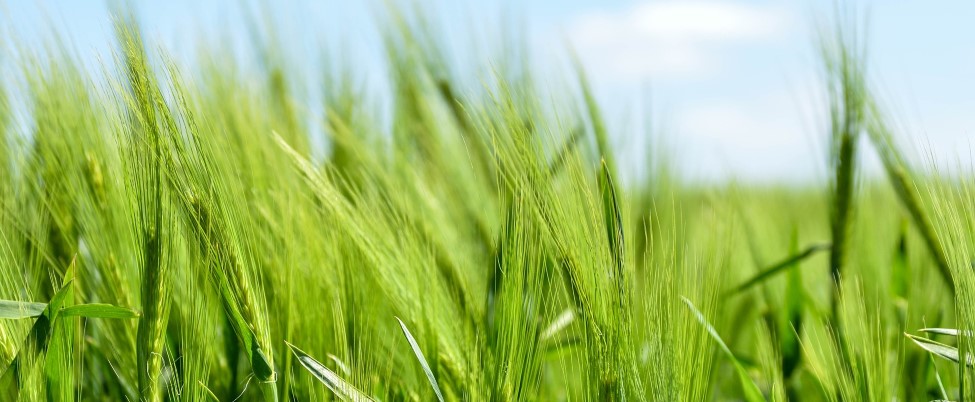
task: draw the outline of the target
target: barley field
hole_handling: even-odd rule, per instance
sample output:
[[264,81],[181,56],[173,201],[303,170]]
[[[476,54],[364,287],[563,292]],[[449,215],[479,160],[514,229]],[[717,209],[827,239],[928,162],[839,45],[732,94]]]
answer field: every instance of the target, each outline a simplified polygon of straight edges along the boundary
[[[303,103],[291,92],[300,76],[267,45],[258,69],[244,69],[218,53],[182,64],[143,35],[139,25],[122,7],[115,12],[114,56],[93,70],[80,64],[76,49],[54,37],[46,47],[19,46],[0,102],[0,401],[785,401],[962,401],[975,399],[974,340],[975,318],[975,189],[969,169],[950,175],[914,153],[871,83],[866,39],[857,17],[836,19],[809,42],[815,43],[825,99],[818,134],[830,145],[819,154],[830,173],[824,185],[784,186],[689,182],[674,174],[661,150],[634,172],[619,163],[610,116],[594,95],[583,62],[574,63],[557,91],[541,85],[527,52],[493,62],[492,74],[474,75],[451,64],[439,42],[425,29],[423,12],[392,5],[382,36],[391,88],[386,112],[348,78],[358,66],[336,63],[327,70],[321,105]],[[869,177],[861,171],[866,154],[879,155],[885,176]]]

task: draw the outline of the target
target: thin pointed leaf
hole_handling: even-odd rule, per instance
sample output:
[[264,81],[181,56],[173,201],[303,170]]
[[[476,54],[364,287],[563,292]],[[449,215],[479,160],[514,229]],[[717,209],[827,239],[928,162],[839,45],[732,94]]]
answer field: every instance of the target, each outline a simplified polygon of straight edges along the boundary
[[799,254],[792,256],[764,270],[729,292],[729,295],[738,294],[770,278],[775,275],[788,269],[796,265],[796,263],[808,258],[818,252],[828,250],[832,247],[828,244],[816,244],[809,247]]
[[23,302],[3,300],[0,300],[0,319],[18,319],[36,317],[42,315],[47,304],[43,303]]
[[717,332],[704,316],[693,304],[690,300],[685,297],[681,296],[682,301],[687,305],[698,321],[702,324],[724,353],[732,362],[736,370],[743,389],[745,400],[749,402],[764,402],[766,400],[757,386],[748,375],[746,370],[739,360],[735,356],[721,338]]
[[432,371],[425,358],[416,341],[402,320],[396,317],[409,343],[421,365],[440,402],[444,401],[439,385]]
[[928,352],[927,356],[932,366],[934,371],[934,375],[940,391],[943,400],[949,400],[946,389],[945,388],[937,366],[935,362],[933,354],[929,353]]
[[[935,334],[951,336],[959,336],[960,331],[956,329],[946,328],[924,328],[917,331],[922,332]],[[970,336],[971,333],[967,330],[965,335]]]
[[61,315],[68,317],[75,316],[89,318],[127,319],[139,318],[140,314],[133,310],[127,308],[119,307],[107,304],[93,303],[91,304],[85,304],[68,307],[61,310]]
[[[926,338],[905,333],[905,335],[917,344],[918,346],[932,354],[957,363],[960,361],[958,349]],[[975,358],[969,354],[966,359],[966,366],[975,366]]]
[[289,347],[297,358],[300,364],[335,394],[344,400],[356,402],[365,401],[371,401],[374,400],[364,394],[352,385],[347,382],[334,372],[330,370],[321,363],[292,344],[285,342]]

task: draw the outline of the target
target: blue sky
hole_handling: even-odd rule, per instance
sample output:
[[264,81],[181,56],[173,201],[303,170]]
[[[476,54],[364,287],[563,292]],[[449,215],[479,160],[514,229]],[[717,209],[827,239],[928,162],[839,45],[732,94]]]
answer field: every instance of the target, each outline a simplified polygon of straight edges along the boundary
[[[525,35],[541,61],[562,53],[568,43],[575,49],[591,77],[617,135],[615,141],[627,166],[636,166],[645,155],[646,134],[637,123],[650,108],[653,123],[683,173],[692,178],[708,180],[737,179],[764,182],[821,180],[825,175],[825,149],[818,67],[813,40],[815,22],[831,12],[832,1],[802,0],[661,0],[627,1],[535,0],[494,2],[433,0],[416,2],[437,14],[456,48],[463,49],[471,35],[489,43],[501,28],[499,15],[513,16],[526,25]],[[971,164],[970,150],[975,133],[975,15],[975,2],[958,0],[881,0],[857,2],[868,22],[870,73],[905,141],[943,161]],[[254,2],[177,0],[162,2],[138,2],[137,14],[148,36],[179,57],[192,59],[200,38],[240,48],[247,40],[242,16],[246,10],[270,9],[292,60],[317,60],[324,47],[355,64],[368,83],[385,80],[374,11],[383,1],[307,0],[255,6]],[[72,41],[84,61],[94,67],[111,56],[111,25],[108,1],[13,1],[0,5],[0,35],[30,42],[42,37],[52,26]],[[868,171],[877,172],[876,160],[868,148]]]

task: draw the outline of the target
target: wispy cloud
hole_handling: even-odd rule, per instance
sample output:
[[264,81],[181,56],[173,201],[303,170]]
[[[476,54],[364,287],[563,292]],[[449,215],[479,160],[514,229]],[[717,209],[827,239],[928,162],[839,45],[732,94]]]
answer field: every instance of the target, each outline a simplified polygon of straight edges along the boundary
[[712,71],[720,61],[718,55],[729,47],[772,40],[786,33],[790,26],[790,15],[781,8],[756,6],[728,1],[676,1],[672,0],[637,3],[625,9],[612,12],[598,11],[582,15],[569,25],[568,34],[573,46],[588,60],[595,61],[593,67],[624,80],[655,78],[674,78],[702,76]]

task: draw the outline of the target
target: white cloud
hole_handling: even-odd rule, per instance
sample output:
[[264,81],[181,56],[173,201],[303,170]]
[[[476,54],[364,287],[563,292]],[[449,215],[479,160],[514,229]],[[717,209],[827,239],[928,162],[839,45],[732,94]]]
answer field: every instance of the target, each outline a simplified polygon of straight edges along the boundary
[[807,124],[805,106],[797,103],[813,95],[808,87],[798,87],[792,90],[775,90],[765,93],[754,94],[748,98],[730,97],[693,102],[675,113],[675,131],[679,136],[681,149],[682,169],[693,177],[709,179],[725,179],[733,177],[776,181],[786,179],[816,180],[825,163],[825,146],[821,132]]
[[675,78],[701,76],[711,72],[717,64],[716,56],[724,47],[771,40],[783,35],[789,28],[789,14],[779,8],[753,6],[727,1],[678,1],[671,0],[639,3],[617,12],[600,11],[582,15],[569,25],[568,36],[577,50],[592,67],[613,75],[620,81],[642,80],[648,78]]

